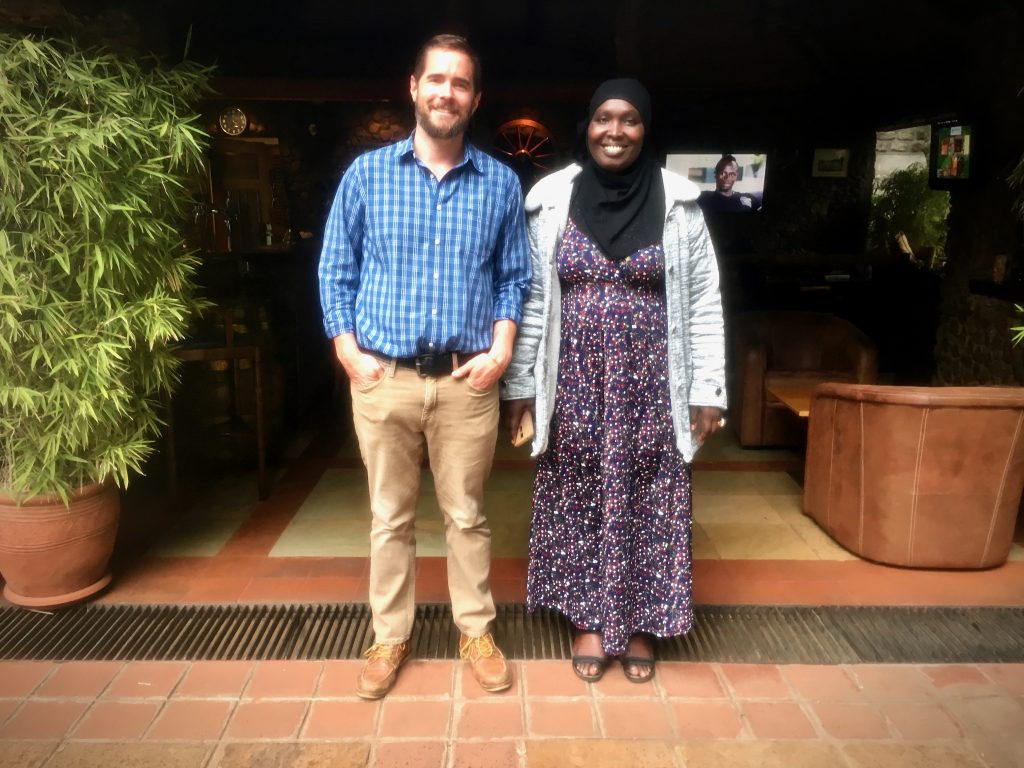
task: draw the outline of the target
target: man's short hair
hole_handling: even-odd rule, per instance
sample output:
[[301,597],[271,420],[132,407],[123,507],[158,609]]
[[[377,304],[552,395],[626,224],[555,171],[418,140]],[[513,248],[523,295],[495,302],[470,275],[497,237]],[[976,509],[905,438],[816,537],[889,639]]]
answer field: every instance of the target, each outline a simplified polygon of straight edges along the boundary
[[730,154],[726,154],[719,160],[715,167],[715,174],[718,175],[728,164],[734,164],[738,165],[736,158]]
[[482,66],[478,55],[464,36],[451,34],[440,34],[432,37],[423,44],[417,54],[414,69],[414,77],[418,80],[422,76],[425,66],[426,57],[429,51],[436,49],[461,52],[470,58],[473,68],[473,84],[475,93],[480,93],[482,86]]

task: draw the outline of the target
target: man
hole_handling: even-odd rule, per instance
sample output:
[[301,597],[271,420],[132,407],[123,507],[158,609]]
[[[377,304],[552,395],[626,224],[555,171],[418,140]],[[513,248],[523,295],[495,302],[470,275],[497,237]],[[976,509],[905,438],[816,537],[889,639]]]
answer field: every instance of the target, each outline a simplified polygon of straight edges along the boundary
[[738,164],[735,157],[730,154],[725,154],[718,162],[715,167],[716,190],[712,191],[706,190],[701,192],[698,198],[698,204],[704,212],[748,212],[760,210],[761,206],[761,198],[759,194],[735,192],[734,187],[738,177]]
[[372,516],[369,591],[375,636],[357,684],[357,695],[368,700],[383,697],[395,682],[399,667],[408,654],[414,613],[415,536],[414,524],[423,449],[427,449],[439,504],[445,517],[449,586],[454,620],[461,632],[460,653],[485,691],[501,691],[511,686],[511,669],[489,633],[496,612],[489,585],[490,531],[482,511],[483,484],[491,469],[498,423],[498,382],[507,367],[531,274],[520,186],[513,172],[465,140],[466,127],[479,104],[481,71],[478,57],[463,37],[440,34],[420,49],[409,85],[417,122],[410,138],[358,157],[341,181],[326,227],[319,271],[325,328],[351,384],[355,430],[368,475]]

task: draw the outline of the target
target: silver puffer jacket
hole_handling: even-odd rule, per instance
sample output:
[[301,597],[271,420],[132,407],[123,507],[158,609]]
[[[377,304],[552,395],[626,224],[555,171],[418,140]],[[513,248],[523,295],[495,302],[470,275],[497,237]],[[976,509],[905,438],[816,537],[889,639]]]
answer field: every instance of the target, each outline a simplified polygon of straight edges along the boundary
[[[686,461],[691,462],[698,445],[690,432],[689,405],[705,405],[725,409],[724,334],[718,270],[712,242],[696,200],[700,190],[693,183],[676,174],[663,170],[667,212],[663,240],[666,264],[665,284],[668,321],[668,368],[676,446]],[[502,399],[536,398],[535,434],[531,454],[538,457],[547,447],[556,391],[560,336],[561,295],[557,271],[557,250],[567,222],[572,186],[581,166],[571,165],[539,181],[526,198],[526,212],[532,256],[533,273],[530,294],[525,304],[512,359],[501,386]]]

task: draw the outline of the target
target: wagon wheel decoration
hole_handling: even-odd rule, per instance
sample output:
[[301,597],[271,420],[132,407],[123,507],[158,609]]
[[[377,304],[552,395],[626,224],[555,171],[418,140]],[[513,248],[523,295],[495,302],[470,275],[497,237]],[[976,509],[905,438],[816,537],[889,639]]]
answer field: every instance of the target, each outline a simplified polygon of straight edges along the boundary
[[541,123],[525,118],[519,118],[503,123],[496,131],[494,142],[495,149],[507,162],[521,174],[530,174],[551,170],[557,157],[557,151],[551,133]]

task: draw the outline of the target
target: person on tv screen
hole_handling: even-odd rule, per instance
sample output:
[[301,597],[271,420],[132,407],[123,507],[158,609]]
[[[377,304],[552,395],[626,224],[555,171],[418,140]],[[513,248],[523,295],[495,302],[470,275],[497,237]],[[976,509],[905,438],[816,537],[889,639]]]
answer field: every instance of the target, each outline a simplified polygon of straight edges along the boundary
[[702,191],[698,199],[698,204],[704,212],[749,212],[761,210],[762,200],[760,193],[744,192],[738,192],[734,188],[738,175],[738,164],[734,156],[726,153],[718,162],[715,167],[715,181],[716,187],[714,191],[708,190]]

